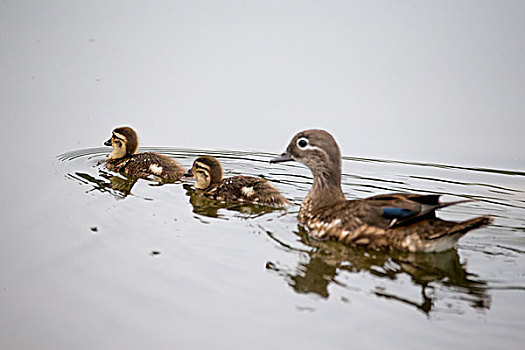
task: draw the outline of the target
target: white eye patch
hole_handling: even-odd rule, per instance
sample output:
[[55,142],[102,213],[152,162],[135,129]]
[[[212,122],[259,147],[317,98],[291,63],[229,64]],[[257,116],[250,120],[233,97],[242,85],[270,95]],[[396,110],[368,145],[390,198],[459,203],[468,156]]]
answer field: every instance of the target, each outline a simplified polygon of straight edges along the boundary
[[309,140],[307,138],[303,137],[302,137],[297,140],[297,146],[301,149],[306,149],[306,148],[309,144]]
[[302,150],[320,150],[320,148],[319,147],[310,145],[309,141],[306,137],[302,137],[298,139],[296,143],[298,148]]

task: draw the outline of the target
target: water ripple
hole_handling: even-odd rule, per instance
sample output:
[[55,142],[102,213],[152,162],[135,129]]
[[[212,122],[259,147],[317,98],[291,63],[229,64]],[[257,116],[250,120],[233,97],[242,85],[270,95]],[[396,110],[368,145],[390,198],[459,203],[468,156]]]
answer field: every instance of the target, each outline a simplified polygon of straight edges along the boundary
[[[275,154],[241,151],[185,149],[163,147],[141,148],[141,151],[153,151],[169,156],[189,168],[195,158],[201,155],[213,155],[221,161],[226,176],[241,174],[263,177],[274,183],[293,204],[286,212],[269,213],[233,206],[202,204],[193,194],[191,184],[184,184],[180,189],[190,200],[175,202],[168,191],[156,191],[142,186],[138,192],[134,187],[137,181],[109,171],[104,166],[104,160],[110,149],[102,147],[71,151],[56,157],[56,168],[66,179],[79,183],[90,193],[110,194],[121,200],[129,196],[150,200],[161,200],[176,206],[179,212],[192,205],[192,218],[200,225],[214,226],[221,222],[230,225],[246,225],[246,231],[260,233],[272,243],[268,256],[274,256],[277,250],[286,257],[286,263],[269,257],[265,265],[268,272],[282,278],[296,294],[314,294],[323,298],[330,298],[338,289],[342,300],[348,300],[349,294],[356,293],[391,300],[427,314],[434,312],[461,314],[465,312],[464,305],[477,309],[489,309],[493,290],[524,290],[525,278],[519,267],[525,261],[525,247],[522,242],[525,235],[525,199],[524,172],[482,168],[471,168],[449,165],[351,157],[343,157],[342,187],[349,199],[390,192],[419,192],[474,199],[478,201],[447,208],[440,215],[457,219],[489,214],[496,217],[496,223],[488,228],[476,231],[463,239],[458,250],[437,254],[388,254],[349,247],[333,242],[325,242],[314,240],[298,227],[295,218],[299,205],[311,186],[312,180],[310,172],[300,163],[268,164]],[[130,219],[141,215],[141,208],[130,208]],[[472,262],[467,265],[460,257],[460,253]],[[140,180],[138,184],[156,183]],[[237,242],[226,243],[233,247]]]

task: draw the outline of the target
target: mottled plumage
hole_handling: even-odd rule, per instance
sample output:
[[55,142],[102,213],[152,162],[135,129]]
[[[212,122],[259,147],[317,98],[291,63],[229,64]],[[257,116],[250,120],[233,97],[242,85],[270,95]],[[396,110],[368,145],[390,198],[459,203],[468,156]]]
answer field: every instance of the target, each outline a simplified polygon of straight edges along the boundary
[[141,153],[137,153],[138,149],[138,139],[137,135],[133,129],[128,127],[121,127],[113,130],[111,138],[103,144],[107,146],[112,146],[113,150],[106,160],[106,167],[110,170],[123,173],[130,176],[143,178],[152,176],[166,182],[174,182],[180,179],[184,173],[184,169],[174,160],[166,156],[151,152]]
[[279,208],[283,208],[288,204],[288,200],[282,196],[282,194],[265,179],[247,176],[236,176],[223,179],[223,173],[221,164],[216,158],[209,156],[202,156],[195,160],[192,167],[186,174],[186,176],[194,176],[196,180],[195,187],[201,191],[204,196],[217,200],[227,202],[239,202],[252,203]]
[[310,168],[314,178],[312,187],[301,205],[297,220],[316,238],[337,240],[352,245],[361,245],[376,249],[396,249],[414,252],[429,252],[442,251],[452,248],[461,237],[470,230],[489,224],[493,220],[487,216],[479,217],[462,222],[445,221],[435,217],[435,210],[443,207],[463,202],[439,203],[439,195],[426,195],[397,193],[377,196],[359,200],[346,200],[341,189],[341,158],[338,145],[330,134],[322,130],[307,130],[296,134],[285,151],[280,157],[275,158],[270,162],[280,162],[294,160],[301,162]]

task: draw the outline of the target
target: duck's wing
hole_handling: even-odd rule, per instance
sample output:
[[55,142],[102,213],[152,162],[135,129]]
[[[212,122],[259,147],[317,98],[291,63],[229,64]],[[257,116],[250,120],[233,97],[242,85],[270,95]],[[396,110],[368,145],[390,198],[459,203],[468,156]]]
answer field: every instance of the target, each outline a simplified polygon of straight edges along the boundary
[[423,194],[401,193],[390,193],[388,194],[383,194],[370,197],[366,198],[366,200],[381,201],[410,201],[419,203],[424,204],[440,204],[439,199],[440,201],[441,194]]
[[370,205],[379,208],[382,218],[390,220],[389,227],[393,228],[426,218],[431,218],[435,217],[435,211],[442,208],[461,203],[469,202],[472,200],[463,200],[447,202],[439,202],[440,195],[429,195],[396,193],[392,194],[380,195],[368,198],[364,200]]

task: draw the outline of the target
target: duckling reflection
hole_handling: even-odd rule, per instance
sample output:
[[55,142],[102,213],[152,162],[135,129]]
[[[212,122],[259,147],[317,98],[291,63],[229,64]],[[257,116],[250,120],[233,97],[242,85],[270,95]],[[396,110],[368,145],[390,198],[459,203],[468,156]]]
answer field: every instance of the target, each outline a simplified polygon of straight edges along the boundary
[[[305,261],[299,261],[297,267],[292,268],[270,261],[266,263],[266,268],[282,276],[294,291],[301,294],[313,293],[323,298],[330,298],[330,288],[332,284],[339,285],[346,289],[354,290],[359,288],[342,283],[340,276],[346,273],[356,273],[365,271],[378,278],[394,281],[403,274],[408,274],[416,287],[420,288],[421,300],[412,300],[409,295],[400,295],[398,290],[392,292],[384,287],[377,287],[371,292],[376,296],[401,302],[417,309],[428,315],[432,312],[438,302],[442,302],[443,296],[432,293],[437,285],[447,287],[447,294],[453,294],[451,303],[452,307],[457,306],[457,302],[462,300],[468,303],[470,307],[477,309],[489,309],[491,299],[487,292],[487,283],[479,280],[476,276],[467,272],[464,265],[460,263],[458,252],[454,249],[439,253],[427,254],[410,253],[388,254],[384,252],[367,250],[361,247],[354,247],[338,244],[332,241],[321,241],[311,238],[306,231],[300,228],[297,234],[300,242],[313,249],[304,251],[302,255]],[[269,233],[270,238],[289,249],[290,247],[277,240]]]
[[94,191],[98,191],[104,193],[110,193],[118,198],[124,198],[129,195],[138,178],[129,177],[121,176],[123,177],[112,175],[102,171],[100,171],[101,178],[96,178],[86,173],[76,172],[74,178],[84,183],[91,183],[93,187],[89,192]]
[[200,215],[217,218],[222,216],[219,212],[220,209],[224,209],[238,212],[249,216],[250,217],[257,217],[264,214],[278,210],[278,208],[268,206],[256,205],[249,203],[225,202],[210,198],[202,195],[201,191],[197,190],[188,184],[184,184],[183,187],[186,191],[186,195],[190,197],[189,201],[193,208],[193,212]]

